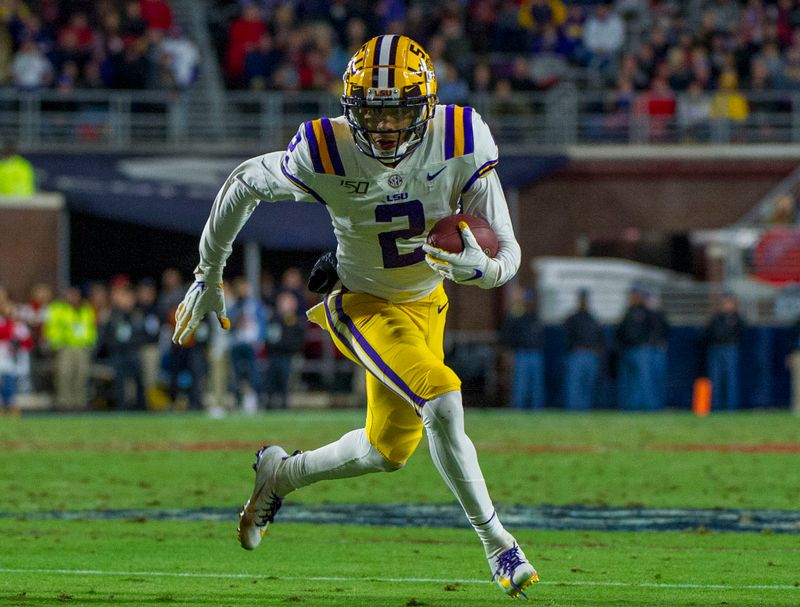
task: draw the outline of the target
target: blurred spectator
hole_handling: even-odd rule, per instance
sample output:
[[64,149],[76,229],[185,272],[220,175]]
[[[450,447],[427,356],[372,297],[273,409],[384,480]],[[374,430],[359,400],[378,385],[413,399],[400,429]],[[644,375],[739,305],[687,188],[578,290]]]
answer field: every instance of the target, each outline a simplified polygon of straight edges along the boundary
[[738,311],[738,301],[732,293],[724,293],[719,299],[716,310],[705,329],[705,342],[708,348],[707,363],[709,375],[712,385],[712,409],[725,408],[729,410],[738,409],[740,388],[739,383],[739,350],[746,327],[746,323]]
[[14,57],[12,68],[14,84],[22,91],[31,92],[39,90],[47,86],[53,79],[53,68],[50,62],[33,41],[26,41]]
[[652,352],[651,339],[652,333],[651,314],[644,305],[645,291],[638,287],[633,287],[629,293],[629,304],[621,322],[617,328],[616,334],[619,351],[618,370],[618,398],[620,407],[625,410],[655,409],[657,405],[652,376]]
[[[210,399],[208,410],[210,417],[222,417],[230,408],[228,400],[230,380],[229,375],[231,359],[230,355],[231,343],[231,331],[222,329],[218,322],[210,322],[211,331],[208,352],[208,388]],[[223,283],[224,296],[226,301],[232,301],[232,294],[228,283]]]
[[228,311],[231,323],[231,342],[230,353],[233,372],[234,390],[238,405],[248,413],[254,412],[257,408],[257,396],[262,390],[261,378],[256,365],[256,358],[259,347],[263,344],[266,328],[266,311],[259,298],[255,297],[247,278],[240,276],[232,280],[232,299],[228,306]]
[[272,38],[267,32],[260,37],[258,41],[246,54],[244,68],[244,75],[246,86],[251,89],[262,90],[270,88],[273,76],[280,65],[282,60],[282,53],[274,46]]
[[[146,333],[144,316],[136,306],[136,295],[130,284],[126,283],[111,288],[111,309],[109,318],[100,337],[100,343],[107,355],[114,371],[113,390],[115,408],[120,409],[145,409],[145,394],[140,351],[146,340]],[[135,401],[128,397],[128,385],[130,379],[135,388]]]
[[0,196],[32,196],[36,190],[36,175],[32,164],[25,158],[19,155],[14,145],[6,142],[3,146],[2,158],[0,156]]
[[693,80],[684,94],[679,97],[677,108],[677,118],[683,142],[705,142],[709,139],[711,110],[711,98],[704,90],[699,81]]
[[288,290],[294,293],[298,301],[299,310],[306,310],[308,307],[305,292],[305,280],[300,269],[293,266],[285,270],[281,277],[280,291]]
[[183,35],[179,28],[173,27],[164,37],[158,46],[159,63],[168,75],[170,87],[179,90],[186,90],[197,78],[200,59],[198,48],[193,42]]
[[649,142],[664,142],[669,138],[672,124],[676,111],[676,100],[665,78],[654,78],[651,82],[650,89],[641,95],[636,104],[637,114],[645,118],[648,129],[647,133]]
[[[177,409],[184,408],[184,404],[181,400],[181,395],[185,394],[188,400],[186,404],[190,410],[201,410],[203,406],[204,382],[207,368],[206,349],[210,339],[210,324],[208,316],[200,322],[194,333],[183,346],[170,343],[168,372],[169,370],[169,395],[173,407]],[[167,321],[172,335],[176,326],[175,319],[177,304],[167,312]]]
[[108,320],[110,313],[109,292],[106,284],[99,281],[95,281],[90,284],[87,299],[93,310],[98,335],[102,332],[104,326]]
[[27,326],[16,315],[14,302],[7,296],[4,288],[0,286],[0,406],[0,414],[6,412],[16,415],[19,411],[16,400],[18,389],[18,378],[20,374],[20,359],[21,355],[30,351],[32,343]]
[[141,16],[149,28],[154,30],[169,31],[173,26],[173,19],[172,10],[168,2],[164,0],[141,0],[140,4],[141,8]]
[[[47,382],[43,368],[43,363],[47,356],[47,349],[43,333],[43,329],[46,317],[46,310],[53,297],[52,289],[46,283],[38,283],[32,287],[28,301],[19,308],[19,317],[29,328],[32,342],[29,378],[19,378],[24,385],[20,386],[20,391],[41,391],[46,388]],[[25,382],[29,382],[26,386]]]
[[599,376],[604,344],[602,328],[589,309],[589,291],[583,288],[578,295],[578,309],[566,319],[564,324],[567,352],[564,389],[565,407],[570,410],[590,410],[593,406],[595,393]]
[[140,0],[128,0],[124,6],[124,12],[121,18],[120,27],[120,33],[124,44],[130,44],[143,37],[147,31],[148,25],[142,16]]
[[231,24],[228,36],[225,64],[225,72],[229,85],[239,88],[243,84],[245,60],[248,50],[255,47],[259,41],[267,32],[267,28],[262,16],[261,10],[256,4],[248,4],[243,7],[241,15]]
[[515,409],[540,409],[545,406],[544,363],[544,341],[543,328],[538,317],[535,294],[532,290],[518,287],[513,291],[511,309],[504,319],[500,336],[500,343],[513,352],[512,392],[511,403]]
[[460,76],[457,69],[453,64],[445,63],[443,74],[437,76],[438,82],[438,94],[442,103],[447,104],[453,103],[463,105],[467,102],[469,91],[468,83]]
[[160,345],[162,320],[158,312],[156,282],[150,278],[144,278],[138,284],[136,290],[136,307],[143,320],[143,336],[140,351],[140,356],[142,371],[142,381],[146,399],[149,403],[151,392],[157,385],[159,381],[162,354]]
[[610,3],[603,2],[598,4],[586,22],[584,30],[584,43],[589,55],[589,68],[607,80],[611,79],[616,71],[620,52],[625,41],[625,32],[623,20],[614,12]]
[[792,326],[790,331],[791,341],[791,351],[786,360],[786,364],[790,372],[791,390],[790,407],[792,412],[796,415],[800,415],[800,317],[798,317]]
[[796,199],[792,192],[786,192],[778,197],[775,201],[770,223],[778,225],[792,225],[796,223],[797,219]]
[[738,90],[738,79],[735,71],[729,70],[721,74],[719,80],[719,89],[712,97],[710,114],[714,128],[718,130],[717,138],[721,141],[728,141],[730,137],[730,129],[735,125],[744,123],[747,119],[749,114],[749,108],[747,100]]
[[169,319],[170,311],[175,308],[182,300],[185,291],[181,274],[176,268],[168,268],[163,271],[161,278],[161,291],[158,297],[157,304],[157,310],[163,324],[169,324]]
[[291,291],[282,291],[277,297],[274,314],[270,317],[266,331],[266,340],[269,357],[267,367],[265,381],[266,408],[287,408],[289,383],[294,358],[303,351],[305,339],[306,325],[305,315],[299,312],[297,296]]
[[55,377],[56,402],[59,407],[76,407],[85,408],[88,404],[88,383],[91,367],[91,356],[97,341],[97,330],[94,310],[88,301],[84,300],[79,289],[73,285],[65,291],[62,297],[51,302],[47,309],[44,332],[49,348],[55,352]]
[[304,90],[329,90],[337,78],[328,70],[324,55],[318,49],[311,48],[306,50],[300,63],[298,72],[300,88]]
[[653,384],[654,408],[662,410],[667,403],[667,363],[668,359],[667,352],[671,328],[661,305],[660,298],[651,292],[646,298],[645,302],[650,314],[651,332],[650,336],[651,354],[651,375]]

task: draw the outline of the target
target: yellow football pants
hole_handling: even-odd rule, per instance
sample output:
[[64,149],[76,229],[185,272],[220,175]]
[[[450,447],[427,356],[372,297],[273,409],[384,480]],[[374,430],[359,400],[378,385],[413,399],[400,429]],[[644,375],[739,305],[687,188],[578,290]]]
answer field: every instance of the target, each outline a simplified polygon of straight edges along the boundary
[[334,291],[320,304],[309,310],[308,317],[330,333],[338,349],[347,357],[367,370],[367,408],[366,431],[370,443],[390,462],[403,463],[411,456],[421,439],[423,430],[420,411],[427,401],[447,392],[460,389],[461,382],[455,372],[444,364],[443,342],[447,303],[447,297],[441,284],[428,297],[412,302],[395,304],[372,295],[350,292],[345,289]]

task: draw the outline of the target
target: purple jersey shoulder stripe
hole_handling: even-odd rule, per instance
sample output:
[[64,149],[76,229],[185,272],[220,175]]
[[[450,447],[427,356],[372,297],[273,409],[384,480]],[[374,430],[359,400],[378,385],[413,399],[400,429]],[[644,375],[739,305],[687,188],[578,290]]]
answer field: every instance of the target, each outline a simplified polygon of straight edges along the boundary
[[453,104],[446,106],[445,111],[445,159],[447,160],[454,157],[455,137],[454,106]]
[[315,172],[320,173],[325,173],[325,171],[320,154],[319,146],[316,137],[313,126],[313,121],[308,121],[303,124],[308,145]]
[[474,139],[472,119],[473,115],[473,108],[466,106],[463,109],[464,142],[464,155],[474,153]]
[[351,333],[361,347],[370,359],[387,377],[392,382],[403,392],[410,401],[419,407],[423,407],[427,401],[423,398],[415,394],[407,384],[399,377],[395,371],[388,366],[360,332],[353,321],[343,310],[343,292],[340,292],[336,299],[336,308],[339,319],[346,324]]
[[309,194],[317,201],[327,206],[327,204],[321,196],[299,179],[288,171],[285,165],[285,160],[289,157],[285,155],[283,163],[281,161],[281,171],[288,180],[296,186]]
[[341,158],[337,148],[335,136],[333,131],[333,127],[329,118],[321,118],[321,123],[329,154],[335,174],[341,176],[346,176]]
[[493,169],[498,165],[498,159],[494,159],[486,162],[476,171],[473,174],[469,179],[466,184],[462,189],[462,193],[468,191],[477,179],[481,177]]

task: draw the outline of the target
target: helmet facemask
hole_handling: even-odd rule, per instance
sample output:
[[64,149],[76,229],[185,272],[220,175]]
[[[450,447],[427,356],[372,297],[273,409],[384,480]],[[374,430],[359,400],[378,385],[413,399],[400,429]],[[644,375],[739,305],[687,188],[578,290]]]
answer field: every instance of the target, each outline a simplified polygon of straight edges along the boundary
[[355,142],[360,151],[385,163],[395,163],[413,151],[421,142],[428,123],[433,116],[436,102],[436,96],[421,96],[401,98],[399,89],[375,89],[369,88],[366,97],[343,97],[342,102],[345,116],[353,131]]

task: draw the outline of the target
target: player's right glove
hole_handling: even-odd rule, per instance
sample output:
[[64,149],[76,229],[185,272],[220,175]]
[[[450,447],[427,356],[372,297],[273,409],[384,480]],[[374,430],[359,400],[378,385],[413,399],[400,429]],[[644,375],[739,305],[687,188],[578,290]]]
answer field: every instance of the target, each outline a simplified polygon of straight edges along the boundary
[[339,278],[337,272],[338,262],[334,252],[326,252],[318,259],[314,265],[308,280],[308,287],[310,291],[321,294],[327,294],[333,289]]
[[188,290],[183,300],[178,307],[175,315],[176,325],[172,340],[174,344],[184,345],[189,339],[197,328],[202,319],[210,312],[215,312],[221,327],[225,330],[229,330],[231,325],[226,308],[221,277],[217,275],[213,281],[207,279],[203,273],[195,271],[195,281]]
[[452,253],[425,243],[422,247],[426,253],[425,260],[429,266],[443,277],[458,283],[478,286],[485,289],[494,288],[497,284],[500,271],[499,261],[489,257],[481,248],[467,223],[462,221],[458,225],[464,246],[463,252],[457,253]]

